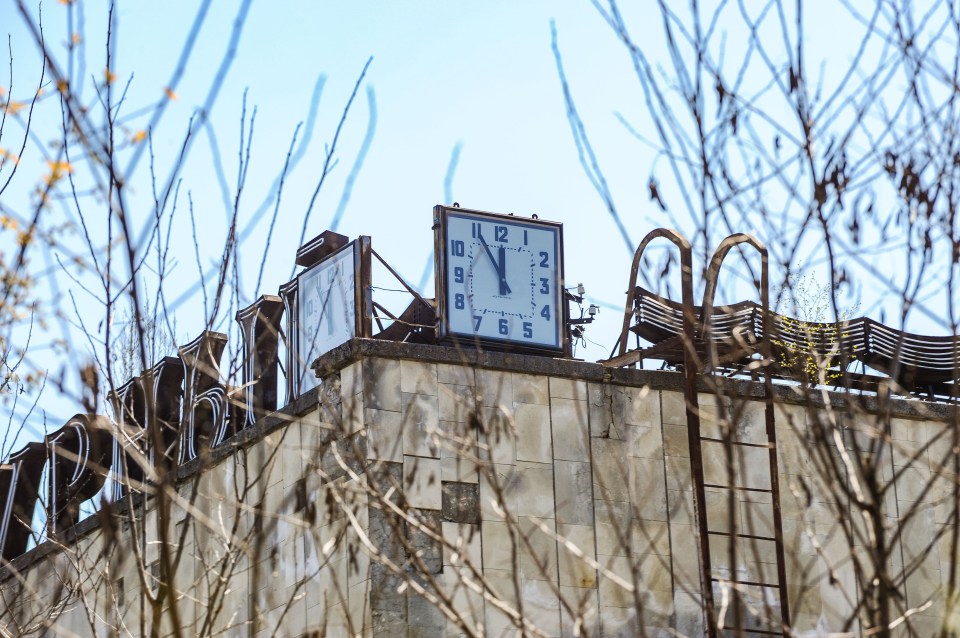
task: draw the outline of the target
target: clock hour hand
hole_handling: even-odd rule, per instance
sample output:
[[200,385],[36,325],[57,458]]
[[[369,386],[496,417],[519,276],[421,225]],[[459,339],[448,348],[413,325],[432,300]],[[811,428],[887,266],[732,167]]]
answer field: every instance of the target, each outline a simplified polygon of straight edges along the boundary
[[505,264],[505,250],[503,246],[499,246],[499,262],[497,270],[499,275],[500,291],[500,295],[506,295],[511,293],[511,290],[506,281]]

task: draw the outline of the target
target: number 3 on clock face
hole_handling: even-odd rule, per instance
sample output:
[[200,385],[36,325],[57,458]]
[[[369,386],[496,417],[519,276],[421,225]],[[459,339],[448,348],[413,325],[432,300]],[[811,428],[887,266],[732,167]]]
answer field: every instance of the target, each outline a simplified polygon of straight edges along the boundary
[[468,344],[475,341],[508,346],[519,350],[561,352],[565,349],[563,328],[564,322],[562,224],[439,206],[435,210],[435,225],[438,235],[438,293],[441,316],[441,336]]

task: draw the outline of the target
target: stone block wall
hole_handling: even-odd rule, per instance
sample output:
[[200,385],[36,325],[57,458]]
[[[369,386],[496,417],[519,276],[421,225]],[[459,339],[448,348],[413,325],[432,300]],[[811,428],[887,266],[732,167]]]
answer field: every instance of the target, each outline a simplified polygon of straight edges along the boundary
[[[702,636],[705,632],[699,543],[684,398],[675,373],[638,373],[605,379],[599,366],[559,362],[545,369],[531,357],[513,357],[511,366],[459,361],[437,349],[409,347],[408,356],[355,352],[328,368],[314,400],[268,418],[269,422],[186,468],[163,502],[153,498],[89,526],[74,542],[35,550],[0,582],[0,624],[12,633],[71,632],[78,635],[149,635],[153,617],[162,613],[157,635],[235,635],[514,636],[518,628],[544,636]],[[890,573],[903,577],[912,635],[933,635],[950,609],[943,595],[950,576],[953,476],[943,470],[951,466],[952,438],[941,419],[896,417],[881,427],[861,413],[837,431],[849,441],[826,452],[810,432],[831,408],[781,400],[776,407],[781,512],[793,630],[800,635],[855,630],[859,595],[855,561],[870,537],[860,529],[856,506],[836,497],[843,489],[824,479],[823,462],[833,458],[842,472],[852,438],[883,439],[891,452],[878,459],[890,487],[884,494],[888,522],[897,548],[890,552]],[[766,441],[762,400],[702,393],[699,398],[703,435],[757,443]],[[741,491],[734,500],[708,488],[704,504],[711,527],[770,536],[773,524],[771,496]],[[704,443],[704,474],[710,482],[770,485],[763,457],[747,450],[734,459],[730,478],[722,449]],[[724,563],[726,546],[711,539],[714,568],[742,578],[769,578],[776,561],[760,542],[739,548],[737,564]]]

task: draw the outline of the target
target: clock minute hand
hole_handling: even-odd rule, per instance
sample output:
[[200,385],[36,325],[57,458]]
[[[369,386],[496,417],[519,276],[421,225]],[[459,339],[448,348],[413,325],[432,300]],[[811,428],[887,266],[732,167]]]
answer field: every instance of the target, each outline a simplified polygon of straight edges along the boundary
[[[494,257],[492,252],[489,247],[482,235],[483,234],[478,233],[478,237],[495,270],[496,270],[502,281],[503,277],[501,271],[500,266],[497,261]],[[502,285],[501,288],[502,291]]]
[[500,291],[501,295],[511,294],[511,290],[506,281],[505,264],[505,250],[503,246],[499,246],[499,261],[497,270],[500,278]]

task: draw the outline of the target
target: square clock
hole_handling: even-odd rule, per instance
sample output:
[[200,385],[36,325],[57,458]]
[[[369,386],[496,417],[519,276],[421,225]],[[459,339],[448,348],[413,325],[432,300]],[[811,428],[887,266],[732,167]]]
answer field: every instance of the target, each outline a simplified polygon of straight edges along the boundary
[[491,345],[513,350],[561,355],[567,353],[566,304],[564,290],[562,224],[533,218],[525,218],[437,205],[434,210],[435,246],[440,339],[452,340],[462,345]]

